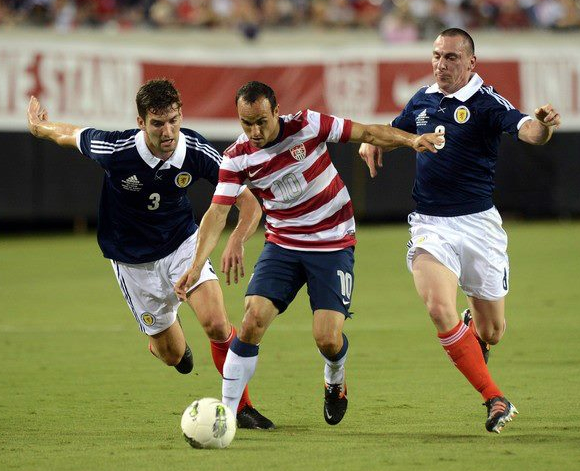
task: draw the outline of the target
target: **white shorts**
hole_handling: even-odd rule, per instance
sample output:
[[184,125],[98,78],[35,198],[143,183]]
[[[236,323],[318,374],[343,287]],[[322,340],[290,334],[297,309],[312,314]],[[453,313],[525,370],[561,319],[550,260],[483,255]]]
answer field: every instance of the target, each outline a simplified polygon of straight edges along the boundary
[[408,244],[407,263],[408,268],[412,273],[412,264],[417,249],[426,250],[458,277],[460,287],[466,295],[485,300],[497,300],[502,298],[509,292],[509,261],[507,253],[507,235],[502,227],[502,219],[495,207],[486,211],[455,217],[444,217],[430,216],[413,212],[408,216],[411,238]]
[[[195,255],[197,240],[197,231],[182,243],[174,252],[159,260],[152,262],[140,264],[128,264],[111,260],[119,285],[127,303],[140,327],[140,330],[148,335],[152,335],[162,332],[171,326],[175,321],[178,308],[181,303],[174,291],[174,285],[191,265]],[[190,291],[206,281],[218,279],[208,258],[203,268],[199,281],[191,287]]]

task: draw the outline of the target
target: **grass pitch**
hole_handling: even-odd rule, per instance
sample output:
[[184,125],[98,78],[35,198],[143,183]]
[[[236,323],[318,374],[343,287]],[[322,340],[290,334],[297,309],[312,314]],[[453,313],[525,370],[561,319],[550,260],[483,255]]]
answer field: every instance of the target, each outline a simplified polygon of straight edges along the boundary
[[[508,329],[502,342],[491,350],[490,367],[494,378],[521,413],[499,436],[484,431],[485,410],[478,395],[446,359],[404,264],[407,230],[404,225],[360,228],[356,253],[356,274],[353,307],[356,316],[345,325],[351,346],[347,364],[350,410],[338,426],[328,427],[322,418],[322,362],[311,336],[311,316],[305,294],[301,293],[291,308],[272,324],[262,343],[257,371],[250,387],[255,405],[278,425],[275,432],[240,431],[227,450],[192,450],[180,436],[179,421],[183,410],[194,398],[221,396],[221,383],[211,361],[208,343],[186,305],[180,313],[196,362],[195,374],[182,376],[147,353],[147,339],[140,333],[119,291],[109,263],[101,256],[94,236],[13,237],[0,240],[0,470],[315,470],[322,469],[345,470],[574,470],[580,467],[580,357],[578,295],[580,284],[580,223],[506,223],[510,238],[511,292],[508,298]],[[239,326],[246,278],[241,286],[223,287],[230,318]],[[259,234],[247,244],[246,256],[248,273],[263,243]],[[466,304],[459,296],[458,311]]]

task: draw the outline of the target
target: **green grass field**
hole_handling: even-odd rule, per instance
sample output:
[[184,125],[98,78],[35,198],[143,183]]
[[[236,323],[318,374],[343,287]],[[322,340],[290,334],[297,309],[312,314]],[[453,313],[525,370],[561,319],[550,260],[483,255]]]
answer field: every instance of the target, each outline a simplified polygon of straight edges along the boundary
[[[195,398],[221,395],[221,383],[210,359],[208,343],[186,305],[180,310],[184,328],[196,358],[196,373],[183,377],[148,354],[146,338],[140,333],[122,297],[108,261],[101,256],[94,236],[4,237],[0,242],[0,470],[9,470],[347,470],[580,470],[580,358],[578,293],[580,286],[580,223],[509,223],[505,225],[510,236],[511,292],[508,298],[508,329],[501,344],[493,348],[490,365],[493,376],[521,413],[499,436],[484,431],[485,410],[479,396],[446,359],[404,265],[407,226],[363,227],[358,234],[356,277],[353,306],[354,318],[345,325],[351,344],[347,366],[350,410],[337,427],[327,426],[322,417],[322,361],[311,338],[311,316],[305,294],[301,293],[289,310],[273,323],[263,342],[257,371],[250,386],[255,405],[278,425],[273,432],[240,430],[228,450],[192,450],[181,437],[179,422],[183,409]],[[232,322],[240,325],[245,279],[241,286],[223,288]],[[246,257],[249,271],[263,243],[258,234],[247,245]]]

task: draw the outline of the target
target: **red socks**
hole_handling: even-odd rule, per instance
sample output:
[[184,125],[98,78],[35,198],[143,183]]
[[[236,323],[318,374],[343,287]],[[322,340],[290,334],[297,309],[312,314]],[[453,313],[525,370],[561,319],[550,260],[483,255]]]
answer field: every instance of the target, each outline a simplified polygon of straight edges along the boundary
[[[225,341],[219,342],[210,340],[211,353],[215,365],[221,376],[223,376],[223,368],[230,344],[236,335],[236,329],[232,324],[232,330],[230,336]],[[238,412],[247,405],[253,407],[249,396],[248,387],[246,386],[242,395],[238,408]]]
[[479,344],[472,330],[467,327],[461,320],[459,324],[450,331],[445,333],[437,333],[441,343],[451,360],[477,391],[481,393],[485,401],[497,396],[504,396],[492,379],[483,358]]

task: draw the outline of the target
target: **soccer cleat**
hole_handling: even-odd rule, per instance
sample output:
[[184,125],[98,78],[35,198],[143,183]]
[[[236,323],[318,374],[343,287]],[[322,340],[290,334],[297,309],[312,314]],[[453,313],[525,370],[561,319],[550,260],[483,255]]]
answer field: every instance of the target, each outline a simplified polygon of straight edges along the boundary
[[508,422],[512,421],[512,419],[518,412],[514,405],[509,402],[505,397],[494,397],[484,403],[487,408],[488,416],[485,425],[487,431],[494,432],[499,434],[506,424]]
[[325,384],[324,415],[325,421],[331,425],[335,425],[339,423],[345,415],[348,404],[346,383],[340,384]]
[[[489,359],[490,349],[490,345],[482,340],[477,336],[475,336],[481,348],[485,363],[487,364]],[[462,314],[462,318],[464,323],[469,328],[472,321],[472,317],[470,313],[470,309],[465,309]]]
[[268,430],[276,428],[272,421],[260,414],[256,409],[249,405],[245,405],[237,414],[237,420],[238,428],[251,429],[255,429]]

